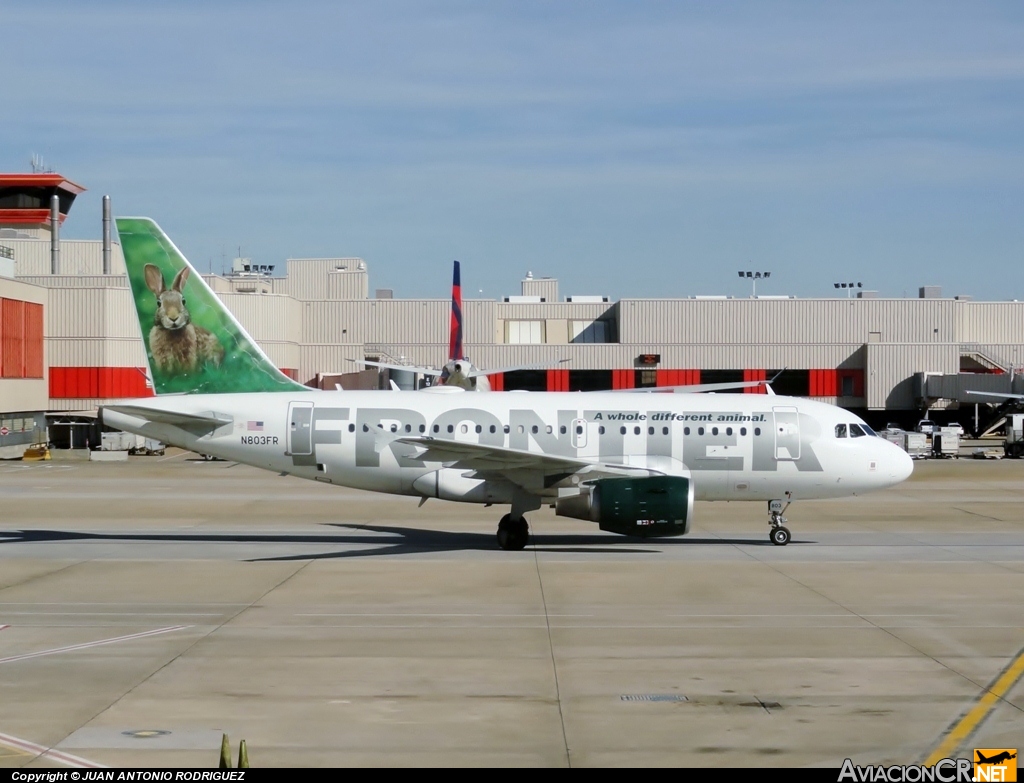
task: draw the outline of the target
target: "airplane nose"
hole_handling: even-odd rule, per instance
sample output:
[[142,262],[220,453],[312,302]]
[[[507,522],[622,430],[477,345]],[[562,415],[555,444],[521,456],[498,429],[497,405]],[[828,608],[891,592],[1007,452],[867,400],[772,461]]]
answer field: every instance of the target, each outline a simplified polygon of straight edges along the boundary
[[893,454],[889,457],[888,462],[890,470],[890,474],[894,484],[899,483],[907,479],[913,473],[914,467],[913,461],[909,455],[902,449],[894,444],[890,444]]

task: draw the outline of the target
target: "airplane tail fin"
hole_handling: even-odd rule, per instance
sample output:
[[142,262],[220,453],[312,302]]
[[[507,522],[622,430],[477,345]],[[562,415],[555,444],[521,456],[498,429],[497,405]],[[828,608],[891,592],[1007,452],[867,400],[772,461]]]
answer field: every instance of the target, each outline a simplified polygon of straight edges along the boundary
[[450,343],[448,361],[464,360],[463,343],[463,322],[460,271],[459,261],[454,261],[452,296],[452,306],[450,326]]
[[268,358],[156,223],[148,218],[117,218],[116,223],[156,394],[304,391],[308,389],[284,375]]

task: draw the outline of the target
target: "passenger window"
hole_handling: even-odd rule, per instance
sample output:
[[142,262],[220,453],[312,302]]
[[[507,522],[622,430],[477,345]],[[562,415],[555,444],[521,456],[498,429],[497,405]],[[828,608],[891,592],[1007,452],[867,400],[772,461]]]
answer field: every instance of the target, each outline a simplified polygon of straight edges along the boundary
[[433,431],[434,433],[438,433],[440,428],[439,429],[439,425],[435,424],[434,426],[433,424]]
[[547,425],[546,428],[546,433],[548,434],[552,434],[553,432],[553,428],[551,425]]
[[635,426],[637,427],[634,427],[634,433],[635,435],[639,435],[641,431],[641,430],[639,426]]
[[620,427],[620,433],[621,435],[625,435],[627,431],[627,430],[625,426],[621,426],[623,427]]
[[603,426],[599,426],[599,433],[600,435],[604,435],[606,431],[604,426],[602,425]]
[[576,428],[576,434],[578,435],[583,433],[583,426],[581,425],[577,425]]
[[[504,434],[509,434],[510,430],[510,426],[508,425],[504,425],[503,430]],[[521,426],[520,428],[520,432],[522,430]]]
[[426,429],[425,425],[424,424],[420,424],[419,427],[419,432],[421,433],[425,433]]
[[754,431],[754,435],[756,436],[760,436],[761,432],[760,428],[755,428]]
[[743,426],[740,430],[740,435],[742,436],[746,436],[747,432],[746,428],[744,427]]
[[730,427],[726,429],[726,435],[731,436],[733,433],[733,431],[731,427]]
[[462,424],[460,428],[462,434],[467,434],[468,432],[468,425],[464,424]]
[[716,435],[717,436],[719,432],[719,430],[717,427],[713,427],[715,428],[712,428],[712,435]]
[[412,427],[410,424],[406,424],[405,426],[405,430],[407,433],[411,433],[412,429]]
[[847,438],[847,424],[838,424],[835,428],[835,438]]
[[691,432],[689,427],[684,427],[684,435],[690,435]]
[[482,432],[482,426],[478,424],[478,425],[475,426],[475,432],[478,434]]
[[705,434],[705,428],[701,427],[699,427],[696,434],[701,435],[701,436]]
[[355,425],[351,423],[348,426],[348,430],[350,433],[355,431]]
[[396,424],[392,424],[390,429],[392,433],[394,433],[398,431],[398,425]]
[[562,425],[559,430],[561,435],[562,434],[566,434],[567,430],[566,426]]
[[667,426],[662,428],[662,433],[667,436],[669,433],[669,429]]
[[525,428],[524,425],[518,425],[518,430],[519,434],[523,434],[525,432]]
[[369,430],[368,425],[364,424],[363,426],[363,430],[364,432],[368,432]]
[[453,433],[454,431],[454,425],[451,425],[451,424],[447,426],[447,432],[449,433]]
[[496,426],[494,425],[490,425],[489,430],[490,433],[496,433]]
[[862,437],[866,436],[866,434],[857,423],[852,423],[849,425],[850,435],[853,438]]

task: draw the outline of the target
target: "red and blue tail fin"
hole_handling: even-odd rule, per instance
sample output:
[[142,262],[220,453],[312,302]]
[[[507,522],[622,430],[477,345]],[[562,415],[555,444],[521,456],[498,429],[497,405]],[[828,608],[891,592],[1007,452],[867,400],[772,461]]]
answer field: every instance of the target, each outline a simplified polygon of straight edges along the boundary
[[452,308],[450,326],[450,332],[449,361],[464,359],[463,346],[463,322],[460,271],[459,261],[454,261],[453,285],[452,290]]

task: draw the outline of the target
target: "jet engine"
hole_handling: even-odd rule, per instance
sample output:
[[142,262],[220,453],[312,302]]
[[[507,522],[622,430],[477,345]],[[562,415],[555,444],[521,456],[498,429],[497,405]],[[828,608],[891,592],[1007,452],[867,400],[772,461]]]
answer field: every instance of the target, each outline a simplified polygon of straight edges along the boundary
[[561,498],[556,502],[556,515],[589,520],[597,523],[602,530],[630,536],[645,537],[679,536],[688,532],[693,514],[694,490],[691,478],[678,476],[651,476],[640,478],[615,478],[601,479],[581,488],[580,494]]

